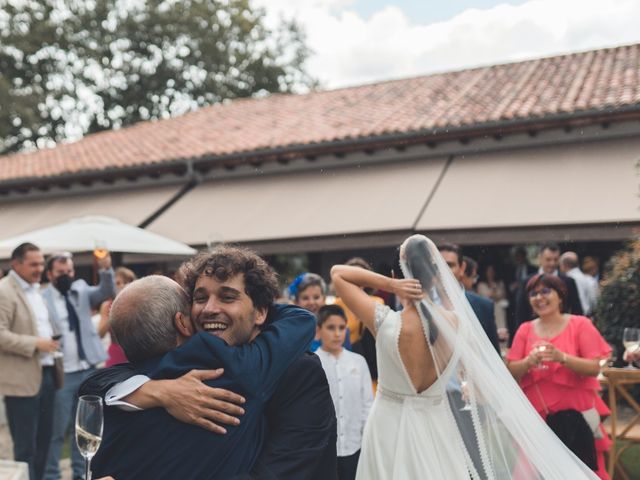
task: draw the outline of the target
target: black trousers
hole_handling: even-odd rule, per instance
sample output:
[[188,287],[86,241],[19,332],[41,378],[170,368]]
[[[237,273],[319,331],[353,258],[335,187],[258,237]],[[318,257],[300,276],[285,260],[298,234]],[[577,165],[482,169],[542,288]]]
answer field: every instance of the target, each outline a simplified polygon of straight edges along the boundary
[[360,449],[357,452],[349,456],[342,457],[338,456],[337,458],[338,476],[338,480],[354,480],[356,476],[356,472],[360,453]]
[[55,391],[54,367],[42,367],[42,381],[40,389],[37,395],[29,397],[21,397],[9,396],[5,397],[6,414],[10,431],[14,446],[14,460],[28,463],[29,468],[30,480],[42,480],[52,434]]

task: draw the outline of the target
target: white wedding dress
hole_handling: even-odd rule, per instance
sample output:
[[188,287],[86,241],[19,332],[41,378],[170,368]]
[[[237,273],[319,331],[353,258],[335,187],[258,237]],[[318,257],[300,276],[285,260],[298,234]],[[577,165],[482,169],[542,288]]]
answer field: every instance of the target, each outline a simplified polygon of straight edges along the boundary
[[[424,299],[415,303],[438,375],[437,380],[425,391],[417,393],[402,362],[398,346],[402,322],[401,314],[380,305],[376,306],[375,321],[379,381],[377,394],[365,428],[357,475],[357,480],[407,480],[420,479],[449,480],[598,480],[597,476],[566,448],[533,408],[497,354],[446,263],[431,240],[421,235],[413,235],[403,242],[400,251],[400,263],[405,278],[417,278],[423,287]],[[468,404],[463,412],[460,382],[463,375],[466,381],[465,394]]]
[[455,352],[437,380],[425,391],[417,394],[401,359],[398,344],[402,321],[401,314],[379,304],[376,311],[378,370],[379,375],[377,394],[364,431],[362,448],[356,478],[364,480],[383,479],[421,479],[466,480],[470,479],[464,445],[451,410],[446,391],[451,376],[455,374]]

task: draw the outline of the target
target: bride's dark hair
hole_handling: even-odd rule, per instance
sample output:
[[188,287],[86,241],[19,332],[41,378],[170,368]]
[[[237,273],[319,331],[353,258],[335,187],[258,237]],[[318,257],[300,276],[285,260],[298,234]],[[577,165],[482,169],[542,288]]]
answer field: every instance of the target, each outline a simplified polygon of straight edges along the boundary
[[[423,291],[429,292],[433,286],[434,280],[437,276],[438,269],[426,243],[422,238],[411,238],[403,244],[403,258],[405,265],[412,277],[420,281]],[[426,320],[428,328],[428,339],[430,344],[434,343],[438,336],[438,330],[425,303],[421,301],[416,305],[422,317]],[[400,259],[400,248],[397,248],[397,254],[398,262]],[[401,278],[405,278],[401,268],[400,272]]]

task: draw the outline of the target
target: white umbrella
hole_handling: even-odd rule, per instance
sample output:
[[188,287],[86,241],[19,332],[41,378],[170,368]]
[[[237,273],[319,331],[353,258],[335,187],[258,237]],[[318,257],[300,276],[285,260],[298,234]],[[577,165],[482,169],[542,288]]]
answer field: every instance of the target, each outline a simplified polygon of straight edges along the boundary
[[0,258],[8,258],[15,247],[25,242],[31,242],[38,246],[45,254],[62,251],[77,252],[86,252],[93,251],[96,247],[105,248],[112,252],[154,254],[190,256],[197,251],[185,244],[131,225],[126,224],[114,218],[102,216],[86,216],[73,219],[60,224],[26,233],[0,241]]

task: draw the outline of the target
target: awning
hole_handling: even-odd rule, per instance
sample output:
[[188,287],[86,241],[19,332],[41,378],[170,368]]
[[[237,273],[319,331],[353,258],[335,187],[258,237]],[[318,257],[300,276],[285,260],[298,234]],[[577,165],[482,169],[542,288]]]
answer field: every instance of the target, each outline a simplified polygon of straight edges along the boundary
[[417,224],[417,230],[426,232],[449,231],[475,231],[485,229],[498,229],[508,236],[509,230],[516,231],[533,227],[552,229],[556,227],[562,229],[579,225],[593,228],[598,225],[604,228],[640,223],[640,180],[637,164],[640,159],[640,138],[627,138],[612,141],[586,142],[576,144],[456,157],[449,167],[446,174]]
[[149,217],[168,201],[180,190],[181,186],[165,186],[163,187],[143,188],[139,187],[134,190],[118,191],[107,193],[73,195],[24,201],[6,201],[0,202],[0,238],[7,238],[33,230],[50,226],[64,222],[72,218],[90,215],[99,215],[110,216],[130,225],[138,225]]
[[148,227],[153,232],[166,235],[191,245],[204,245],[221,242],[258,242],[276,239],[289,240],[331,235],[342,235],[412,229],[445,166],[446,158],[356,167],[323,169],[280,175],[265,175],[221,181],[214,181],[200,185],[185,195]]

